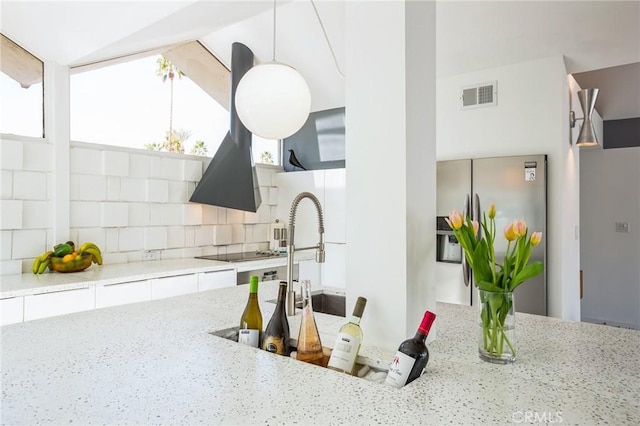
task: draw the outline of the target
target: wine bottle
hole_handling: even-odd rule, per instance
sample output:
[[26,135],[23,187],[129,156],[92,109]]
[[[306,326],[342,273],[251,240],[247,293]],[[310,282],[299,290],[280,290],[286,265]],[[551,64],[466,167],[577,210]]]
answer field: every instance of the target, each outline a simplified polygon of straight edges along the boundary
[[426,311],[419,327],[414,337],[406,340],[402,342],[392,362],[391,362],[385,383],[395,387],[400,388],[418,378],[422,373],[429,359],[429,354],[425,344],[425,340],[436,317],[434,313]]
[[257,297],[258,287],[258,276],[250,276],[249,293],[249,297],[244,311],[241,317],[239,334],[237,342],[258,348],[260,345],[262,330],[262,317]]
[[279,290],[276,307],[274,312],[266,327],[263,338],[262,349],[273,353],[289,356],[289,346],[290,334],[289,325],[285,309],[287,289],[287,281],[281,281],[279,285]]
[[363,337],[363,333],[359,324],[367,301],[364,297],[358,297],[353,312],[351,319],[345,324],[341,328],[335,342],[327,367],[336,371],[353,374],[356,359]]
[[323,352],[322,345],[313,313],[311,297],[310,280],[303,280],[301,284],[302,288],[302,301],[303,299],[302,315],[297,345],[297,359],[301,361],[308,362],[317,365],[324,366]]

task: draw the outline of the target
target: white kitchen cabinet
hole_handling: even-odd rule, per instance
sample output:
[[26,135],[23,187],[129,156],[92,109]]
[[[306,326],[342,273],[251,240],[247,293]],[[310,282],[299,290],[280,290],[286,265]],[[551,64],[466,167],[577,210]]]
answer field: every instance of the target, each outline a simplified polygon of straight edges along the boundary
[[148,301],[152,299],[152,284],[150,280],[140,280],[142,281],[127,282],[100,286],[102,285],[96,285],[96,308],[101,308],[139,302]]
[[20,296],[0,300],[0,325],[6,325],[11,324],[18,323],[23,321],[24,309],[24,297]]
[[26,321],[54,316],[90,310],[95,308],[95,287],[84,288],[32,295],[24,296],[24,320]]
[[182,275],[152,279],[152,300],[160,299],[170,297],[198,292],[198,276],[195,274],[185,274],[187,275]]
[[305,260],[299,262],[299,277],[298,281],[301,282],[306,279],[310,280],[311,282],[312,289],[324,284],[321,282],[321,264],[314,261],[316,260]]
[[325,170],[324,183],[324,203],[323,207],[325,218],[325,242],[330,243],[346,243],[346,172],[343,167],[342,169],[335,169]]
[[219,271],[200,273],[198,275],[198,291],[203,291],[235,286],[236,284],[236,270],[222,270],[224,271]]

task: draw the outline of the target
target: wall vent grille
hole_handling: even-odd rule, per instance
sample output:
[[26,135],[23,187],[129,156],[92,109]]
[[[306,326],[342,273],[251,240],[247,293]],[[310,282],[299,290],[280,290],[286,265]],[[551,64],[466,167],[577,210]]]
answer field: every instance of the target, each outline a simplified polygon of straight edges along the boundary
[[462,109],[475,108],[480,107],[493,106],[497,105],[497,81],[491,82],[462,87],[462,90],[460,99]]

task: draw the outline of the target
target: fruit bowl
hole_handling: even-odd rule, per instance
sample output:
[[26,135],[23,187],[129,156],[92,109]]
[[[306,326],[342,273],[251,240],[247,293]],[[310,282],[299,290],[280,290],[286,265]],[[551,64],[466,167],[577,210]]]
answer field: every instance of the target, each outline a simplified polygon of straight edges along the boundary
[[52,256],[50,259],[50,268],[58,272],[66,273],[69,272],[75,272],[82,271],[86,269],[91,265],[92,261],[93,255],[89,253],[84,253],[81,255],[79,255],[72,259],[65,262],[63,261],[63,257],[56,257]]

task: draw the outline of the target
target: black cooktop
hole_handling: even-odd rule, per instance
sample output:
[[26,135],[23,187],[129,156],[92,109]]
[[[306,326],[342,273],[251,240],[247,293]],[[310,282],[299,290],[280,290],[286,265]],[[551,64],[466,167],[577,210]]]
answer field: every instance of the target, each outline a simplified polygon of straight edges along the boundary
[[197,256],[196,259],[214,260],[218,261],[235,262],[249,261],[274,257],[278,257],[279,255],[268,252],[245,252],[241,253],[233,253],[213,255],[201,256]]

